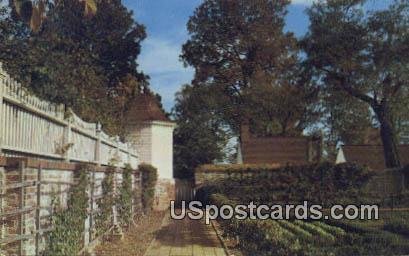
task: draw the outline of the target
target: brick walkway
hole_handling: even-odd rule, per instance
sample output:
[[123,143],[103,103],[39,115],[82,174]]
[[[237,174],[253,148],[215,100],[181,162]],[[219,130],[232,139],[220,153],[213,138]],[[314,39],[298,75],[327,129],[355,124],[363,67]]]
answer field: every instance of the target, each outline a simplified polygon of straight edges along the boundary
[[186,218],[183,220],[174,220],[170,219],[169,215],[166,215],[163,221],[162,226],[156,235],[156,237],[152,242],[144,256],[227,256],[214,230],[211,225],[205,225],[204,221],[192,220]]

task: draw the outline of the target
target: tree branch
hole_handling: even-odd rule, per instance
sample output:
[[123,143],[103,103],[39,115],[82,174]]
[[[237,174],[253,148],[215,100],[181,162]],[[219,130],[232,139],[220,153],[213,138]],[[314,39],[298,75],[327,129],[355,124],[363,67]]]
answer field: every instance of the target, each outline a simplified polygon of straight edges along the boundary
[[339,83],[339,87],[345,91],[352,96],[357,98],[371,105],[371,106],[375,103],[376,103],[375,99],[371,97],[357,89],[347,84],[349,84],[347,81],[346,75],[341,75],[337,73],[331,71],[325,68],[321,67],[320,69],[325,72],[332,75]]

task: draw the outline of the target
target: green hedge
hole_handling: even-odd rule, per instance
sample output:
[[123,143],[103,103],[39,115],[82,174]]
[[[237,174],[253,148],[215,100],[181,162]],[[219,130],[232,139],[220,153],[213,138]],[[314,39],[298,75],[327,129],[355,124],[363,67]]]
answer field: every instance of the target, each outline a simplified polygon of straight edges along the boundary
[[369,201],[371,200],[363,196],[360,190],[370,178],[373,174],[366,169],[353,164],[348,164],[334,165],[327,163],[302,166],[288,166],[277,169],[276,167],[263,165],[241,165],[204,166],[200,167],[199,172],[215,172],[234,173],[240,175],[232,175],[226,178],[206,184],[197,193],[199,199],[205,202],[208,200],[207,196],[212,193],[228,194],[229,198],[236,199],[241,202],[284,203],[299,203],[307,200],[311,203],[321,203],[325,205],[330,205],[335,202],[342,204],[353,202],[360,202]]
[[154,199],[155,193],[155,188],[158,176],[157,171],[157,169],[151,165],[147,164],[140,164],[137,169],[141,172],[142,178],[142,204],[144,213],[148,213],[152,210],[153,206]]

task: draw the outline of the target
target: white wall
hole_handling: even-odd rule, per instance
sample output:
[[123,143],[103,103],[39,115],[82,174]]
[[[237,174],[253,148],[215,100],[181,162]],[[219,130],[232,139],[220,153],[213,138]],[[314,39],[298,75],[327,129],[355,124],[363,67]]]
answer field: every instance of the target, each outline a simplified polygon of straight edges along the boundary
[[152,165],[158,169],[158,177],[161,179],[168,179],[173,180],[173,137],[174,123],[168,122],[153,121],[133,126],[128,128],[129,130],[129,134],[128,139],[133,142],[138,150],[139,159],[138,163],[147,163]]
[[152,133],[151,164],[157,168],[158,168],[159,179],[173,179],[173,133],[174,125],[171,123],[156,122],[152,122]]

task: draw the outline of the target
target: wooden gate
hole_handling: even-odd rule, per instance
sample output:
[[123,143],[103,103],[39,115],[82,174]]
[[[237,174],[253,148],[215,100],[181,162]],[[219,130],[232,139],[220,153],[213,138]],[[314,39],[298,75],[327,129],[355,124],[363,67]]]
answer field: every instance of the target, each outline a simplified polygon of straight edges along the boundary
[[195,190],[194,181],[192,180],[176,179],[175,182],[175,187],[176,193],[175,197],[176,205],[181,205],[181,202],[184,201],[188,203],[189,202],[193,200],[195,196]]

